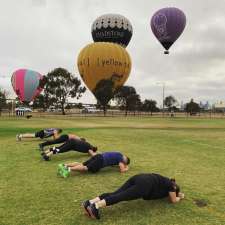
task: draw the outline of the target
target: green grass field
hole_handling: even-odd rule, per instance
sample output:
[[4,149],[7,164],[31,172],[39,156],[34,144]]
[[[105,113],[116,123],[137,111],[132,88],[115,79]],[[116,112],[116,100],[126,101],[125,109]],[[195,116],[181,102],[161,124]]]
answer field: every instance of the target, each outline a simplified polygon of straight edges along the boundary
[[[44,225],[86,225],[90,224],[125,225],[145,225],[149,224],[156,225],[182,225],[225,224],[225,120],[219,119],[152,118],[81,118],[57,117],[57,119],[49,118],[33,118],[29,120],[22,118],[15,118],[1,117],[0,123],[0,225],[31,225],[35,224]],[[66,132],[75,133],[86,138],[102,151],[120,150],[131,158],[130,170],[125,174],[120,174],[116,167],[104,169],[97,174],[79,174],[65,179],[57,177],[56,172],[58,164],[62,162],[82,161],[86,160],[88,156],[76,152],[72,152],[54,156],[51,161],[46,162],[41,159],[38,147],[39,140],[28,140],[16,143],[15,135],[20,132],[33,132],[44,127],[61,127]],[[113,191],[131,176],[141,172],[153,172],[176,178],[186,196],[185,200],[177,204],[170,204],[166,199],[153,201],[147,201],[139,200],[121,203],[101,210],[101,221],[91,220],[85,216],[80,206],[82,201],[96,196],[101,193]],[[203,208],[195,204],[197,199],[207,204]]]

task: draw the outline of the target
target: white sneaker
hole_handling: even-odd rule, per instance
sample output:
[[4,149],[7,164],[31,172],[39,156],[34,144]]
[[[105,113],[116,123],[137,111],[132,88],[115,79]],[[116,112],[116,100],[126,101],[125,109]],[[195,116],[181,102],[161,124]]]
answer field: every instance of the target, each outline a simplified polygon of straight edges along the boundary
[[16,140],[19,141],[21,141],[21,137],[20,134],[17,134],[16,136]]

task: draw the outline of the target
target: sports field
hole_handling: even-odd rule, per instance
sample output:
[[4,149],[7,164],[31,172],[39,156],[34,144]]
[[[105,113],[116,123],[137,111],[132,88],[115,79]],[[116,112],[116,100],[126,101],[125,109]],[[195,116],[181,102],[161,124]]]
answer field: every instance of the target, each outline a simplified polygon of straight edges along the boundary
[[[31,225],[35,224],[44,225],[85,225],[89,224],[140,225],[155,224],[168,225],[182,225],[225,224],[225,119],[157,118],[71,118],[66,117],[48,118],[31,118],[33,119],[1,117],[0,123],[0,225]],[[107,168],[96,174],[78,174],[66,179],[57,177],[56,173],[58,164],[62,162],[81,161],[87,160],[87,156],[76,152],[72,152],[54,156],[50,162],[42,161],[38,147],[39,140],[28,140],[16,143],[15,135],[20,132],[33,132],[46,127],[59,127],[64,129],[64,133],[75,133],[85,138],[98,147],[100,151],[120,150],[131,158],[130,170],[125,174],[120,174],[117,167]],[[101,193],[113,191],[123,183],[128,177],[141,172],[154,172],[171,177],[175,177],[186,197],[182,202],[173,205],[166,200],[147,201],[139,200],[121,203],[101,210],[101,221],[91,220],[85,216],[80,206],[82,201],[96,196]]]

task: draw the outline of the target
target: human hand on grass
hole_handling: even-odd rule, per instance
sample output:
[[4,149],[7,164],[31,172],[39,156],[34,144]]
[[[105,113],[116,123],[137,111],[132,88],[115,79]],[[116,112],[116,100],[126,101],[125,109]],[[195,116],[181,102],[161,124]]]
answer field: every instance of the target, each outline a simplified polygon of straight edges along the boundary
[[178,197],[179,195],[180,199],[184,199],[184,193],[179,192]]

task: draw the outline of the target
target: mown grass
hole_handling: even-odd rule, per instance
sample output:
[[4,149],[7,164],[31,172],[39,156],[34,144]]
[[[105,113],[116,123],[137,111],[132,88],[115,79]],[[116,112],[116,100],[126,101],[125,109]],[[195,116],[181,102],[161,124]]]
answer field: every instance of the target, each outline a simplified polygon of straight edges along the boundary
[[[163,118],[77,118],[67,117],[47,118],[33,118],[29,120],[21,118],[10,118],[6,117],[0,119],[0,224],[9,225],[28,225],[32,224],[49,225],[106,224],[126,225],[163,224],[195,225],[210,224],[224,224],[225,218],[225,191],[225,149],[225,120],[219,119]],[[131,158],[130,172],[121,175],[116,167],[107,168],[96,174],[78,174],[67,179],[63,179],[56,176],[56,169],[59,162],[83,161],[87,159],[86,155],[72,152],[55,156],[50,162],[41,161],[37,140],[28,140],[20,142],[15,142],[15,134],[21,132],[32,132],[44,127],[62,127],[65,132],[75,133],[86,138],[102,151],[120,150]],[[91,220],[84,215],[80,205],[83,200],[94,197],[101,193],[115,190],[119,186],[129,177],[140,172],[154,172],[176,178],[186,195],[186,199],[180,203],[175,205],[168,203],[166,199],[154,201],[146,201],[140,200],[121,203],[102,210],[102,217],[100,221]],[[206,207],[199,207],[194,203],[196,199],[207,203]]]

